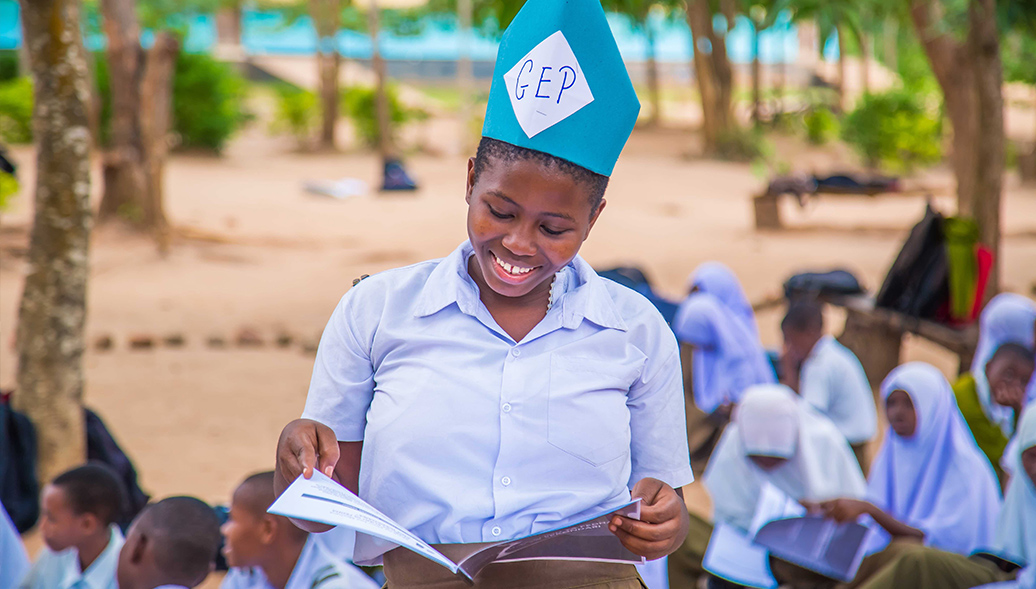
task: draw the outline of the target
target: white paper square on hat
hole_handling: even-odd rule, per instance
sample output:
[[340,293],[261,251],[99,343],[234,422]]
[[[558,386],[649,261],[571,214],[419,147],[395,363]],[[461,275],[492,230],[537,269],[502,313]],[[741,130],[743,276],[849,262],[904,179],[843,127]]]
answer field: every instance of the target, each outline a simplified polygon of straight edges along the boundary
[[576,58],[567,40],[561,31],[557,31],[540,43],[521,59],[503,76],[517,120],[525,133],[530,138],[567,118],[594,100],[593,95]]

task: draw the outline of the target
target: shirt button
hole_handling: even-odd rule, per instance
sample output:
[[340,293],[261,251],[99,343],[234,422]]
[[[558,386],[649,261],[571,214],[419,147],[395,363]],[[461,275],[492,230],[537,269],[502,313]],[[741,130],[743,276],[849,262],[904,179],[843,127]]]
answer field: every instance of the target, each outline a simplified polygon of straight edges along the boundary
[[511,480],[509,477],[505,476],[501,479],[501,483],[505,486],[509,486],[511,484]]
[[509,403],[505,403],[502,407],[502,411],[505,413],[509,413],[511,411],[512,407]]
[[521,353],[520,349],[516,348],[512,348],[511,351],[511,355],[516,358],[520,356],[522,354]]
[[491,533],[495,536],[500,536],[502,532],[501,528],[499,527],[494,527],[491,529]]

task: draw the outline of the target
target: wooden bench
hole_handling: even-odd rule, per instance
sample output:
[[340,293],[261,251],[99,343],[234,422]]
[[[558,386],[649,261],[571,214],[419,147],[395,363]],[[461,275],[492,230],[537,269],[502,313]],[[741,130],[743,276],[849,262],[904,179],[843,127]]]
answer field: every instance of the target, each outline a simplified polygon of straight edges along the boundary
[[[753,206],[754,222],[756,230],[775,230],[784,228],[779,207],[779,199],[784,196],[792,198],[796,196],[790,192],[772,193],[767,190],[753,197]],[[910,186],[893,192],[887,192],[879,190],[869,190],[865,192],[825,189],[810,194],[810,198],[821,195],[836,196],[859,196],[870,198],[881,196],[929,197],[935,194],[942,194],[946,192],[945,187]]]
[[858,357],[873,388],[877,390],[888,373],[901,363],[901,351],[903,334],[909,333],[926,339],[944,348],[958,356],[960,373],[968,372],[974,355],[978,337],[977,323],[958,329],[939,323],[913,317],[887,309],[875,307],[873,298],[868,296],[827,296],[822,298],[827,303],[846,309],[847,315],[844,331],[837,339]]

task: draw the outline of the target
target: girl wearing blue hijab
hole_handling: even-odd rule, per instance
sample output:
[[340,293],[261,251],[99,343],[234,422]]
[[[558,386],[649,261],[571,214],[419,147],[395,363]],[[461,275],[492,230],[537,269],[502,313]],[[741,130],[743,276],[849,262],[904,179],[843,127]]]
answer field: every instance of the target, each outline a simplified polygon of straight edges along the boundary
[[711,295],[717,299],[739,321],[743,324],[754,337],[758,340],[758,332],[753,309],[736,275],[724,264],[714,261],[709,261],[698,266],[688,279],[688,291],[692,294],[699,292]]

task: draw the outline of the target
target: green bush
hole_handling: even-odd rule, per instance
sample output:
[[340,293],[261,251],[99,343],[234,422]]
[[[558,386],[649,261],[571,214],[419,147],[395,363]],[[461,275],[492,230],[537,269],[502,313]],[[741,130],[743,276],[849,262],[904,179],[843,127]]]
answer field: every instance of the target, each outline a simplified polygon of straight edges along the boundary
[[809,142],[815,145],[823,145],[833,138],[837,137],[839,130],[839,122],[836,116],[828,109],[824,107],[817,107],[809,110],[803,115],[803,123],[806,131],[806,135]]
[[110,76],[107,59],[104,52],[95,52],[94,57],[94,79],[100,104],[99,123],[99,141],[102,146],[108,146],[110,139],[112,108],[110,81]]
[[13,80],[20,76],[20,62],[17,50],[2,50],[0,53],[0,82],[5,82]]
[[30,78],[24,77],[0,84],[0,139],[8,143],[30,143],[33,138],[32,120],[33,102],[33,85]]
[[886,93],[865,95],[855,110],[847,115],[842,125],[842,138],[860,153],[869,166],[886,168],[892,171],[908,172],[919,166],[936,163],[941,159],[941,117],[928,112],[916,95],[907,91],[897,90]]
[[[378,145],[380,136],[376,113],[375,89],[371,87],[353,87],[345,90],[342,95],[342,104],[343,110],[353,121],[358,137],[363,144],[369,147],[374,147]],[[421,109],[408,107],[401,102],[398,96],[398,92],[394,86],[390,85],[385,88],[390,112],[390,123],[394,139],[399,129],[407,123],[427,118],[428,113]]]
[[311,137],[320,113],[320,109],[315,94],[289,85],[285,85],[277,88],[277,103],[273,121],[270,126],[270,130],[275,133],[291,133],[302,146]]
[[229,66],[206,55],[181,52],[178,56],[173,83],[173,130],[179,135],[181,147],[210,149],[217,152],[221,151],[229,139],[249,118],[244,108],[246,88],[244,80]]

